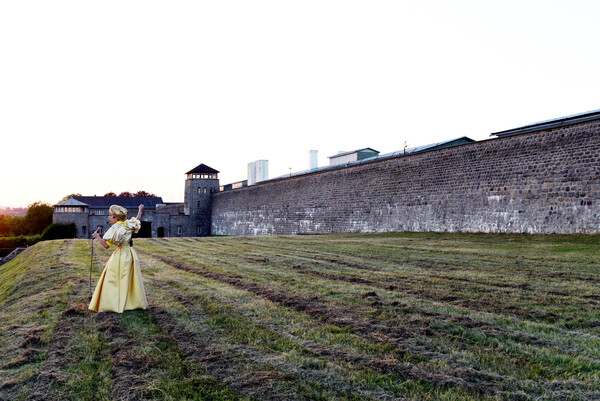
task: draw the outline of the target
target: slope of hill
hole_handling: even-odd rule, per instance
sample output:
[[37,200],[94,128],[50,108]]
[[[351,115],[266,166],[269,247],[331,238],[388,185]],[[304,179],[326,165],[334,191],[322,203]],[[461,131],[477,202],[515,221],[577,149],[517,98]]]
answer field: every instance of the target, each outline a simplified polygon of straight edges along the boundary
[[[117,314],[93,314],[86,309],[89,298],[90,241],[82,240],[45,241],[34,246],[0,268],[0,400],[126,399],[281,400],[309,399],[320,400],[600,400],[600,286],[598,237],[402,233],[398,234],[346,234],[288,237],[148,239],[136,241],[151,309]],[[93,286],[111,251],[95,248]]]

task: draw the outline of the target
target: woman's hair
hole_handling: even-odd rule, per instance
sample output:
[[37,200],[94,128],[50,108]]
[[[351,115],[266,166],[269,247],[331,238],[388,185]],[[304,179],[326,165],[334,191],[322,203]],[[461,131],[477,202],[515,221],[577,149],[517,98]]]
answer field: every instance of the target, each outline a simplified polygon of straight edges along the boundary
[[112,205],[111,207],[110,205],[109,213],[116,217],[120,220],[125,220],[127,216],[127,209],[124,208],[118,205]]

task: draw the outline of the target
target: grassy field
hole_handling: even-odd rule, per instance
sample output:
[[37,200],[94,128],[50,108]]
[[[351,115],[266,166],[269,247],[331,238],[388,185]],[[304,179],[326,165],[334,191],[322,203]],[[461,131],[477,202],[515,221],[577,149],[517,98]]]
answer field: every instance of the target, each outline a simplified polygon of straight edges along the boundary
[[[395,233],[391,234],[347,234],[283,237],[225,237],[136,240],[151,309],[117,314],[94,314],[86,310],[89,297],[90,241],[81,240],[46,241],[30,248],[16,259],[0,267],[0,399],[61,400],[131,399],[198,400],[600,400],[600,249],[598,236],[553,236]],[[110,252],[95,246],[94,285]]]

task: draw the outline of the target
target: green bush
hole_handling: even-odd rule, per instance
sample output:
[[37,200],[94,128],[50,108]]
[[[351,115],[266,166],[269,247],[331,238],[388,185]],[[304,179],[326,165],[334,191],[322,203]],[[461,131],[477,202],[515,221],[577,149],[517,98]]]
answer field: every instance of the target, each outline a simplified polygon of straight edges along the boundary
[[0,237],[0,257],[6,256],[8,254],[15,248],[20,247],[24,247],[33,245],[41,240],[41,236],[39,235],[26,236],[20,235],[22,236],[4,237]]
[[14,237],[4,237],[0,238],[0,248],[5,249],[20,247],[22,247],[28,245],[26,236],[16,236]]
[[31,246],[42,240],[42,236],[39,234],[35,235],[25,236],[25,237],[27,241],[27,246]]
[[76,227],[75,223],[53,223],[45,229],[41,236],[41,240],[49,240],[71,238],[75,238],[77,233]]

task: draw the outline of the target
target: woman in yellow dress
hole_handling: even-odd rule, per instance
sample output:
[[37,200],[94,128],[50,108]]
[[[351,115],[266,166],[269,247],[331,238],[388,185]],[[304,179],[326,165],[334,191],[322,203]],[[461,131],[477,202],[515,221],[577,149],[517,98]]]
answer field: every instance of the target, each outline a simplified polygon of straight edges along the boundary
[[121,313],[126,310],[139,309],[147,309],[148,305],[142,279],[139,261],[136,252],[130,245],[132,233],[137,233],[142,225],[140,221],[144,205],[139,205],[137,217],[126,220],[127,210],[119,205],[112,205],[109,210],[109,221],[112,225],[101,239],[97,230],[92,235],[106,250],[113,245],[117,248],[110,257],[100,277],[89,305],[89,309],[98,312],[114,312]]

